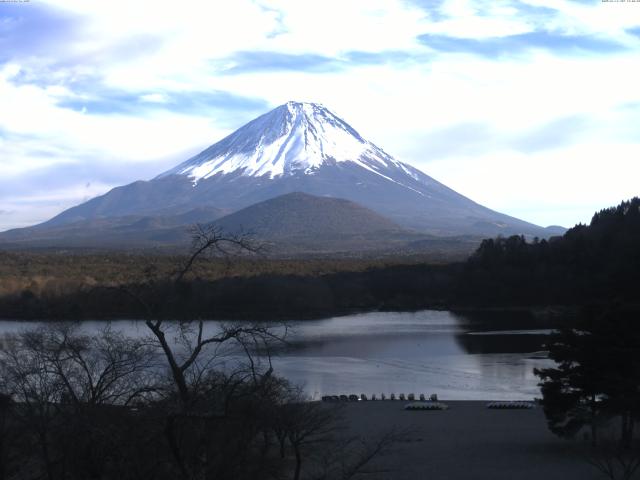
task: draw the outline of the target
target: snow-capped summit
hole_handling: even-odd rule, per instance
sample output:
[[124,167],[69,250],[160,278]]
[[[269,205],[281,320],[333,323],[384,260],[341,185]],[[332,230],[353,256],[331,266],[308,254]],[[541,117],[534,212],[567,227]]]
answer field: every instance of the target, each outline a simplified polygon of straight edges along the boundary
[[378,147],[362,138],[357,131],[322,105],[290,101],[255,119],[194,157],[159,176],[175,175],[187,175],[195,183],[220,173],[225,174],[236,172],[242,175],[257,177],[266,175],[270,178],[301,172],[312,175],[321,165],[350,161],[376,174],[384,176],[384,170],[390,167],[401,167],[401,163],[395,160]]
[[[346,122],[321,105],[313,103],[288,102],[258,117],[190,159],[149,181],[140,181],[114,189],[79,206],[66,210],[38,228],[52,228],[88,220],[142,216],[149,217],[192,218],[195,212],[213,208],[220,212],[231,213],[283,195],[287,202],[295,202],[305,197],[285,195],[299,192],[318,197],[350,200],[387,218],[399,226],[434,235],[488,235],[520,233],[543,237],[546,233],[544,229],[486,208],[445,186],[418,169],[395,159],[364,138]],[[302,215],[299,210],[281,215]]]

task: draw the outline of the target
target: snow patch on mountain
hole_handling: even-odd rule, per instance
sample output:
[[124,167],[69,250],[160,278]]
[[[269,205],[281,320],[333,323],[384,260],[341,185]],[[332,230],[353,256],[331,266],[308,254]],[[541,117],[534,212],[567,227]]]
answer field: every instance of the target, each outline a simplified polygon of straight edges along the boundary
[[235,173],[255,177],[267,176],[271,179],[300,172],[312,174],[325,164],[344,162],[352,162],[373,173],[399,184],[383,172],[389,169],[400,169],[416,180],[420,180],[416,170],[394,159],[378,147],[364,139],[349,125],[320,104],[311,103],[289,102],[250,122],[219,142],[192,158],[159,176],[178,175],[187,175],[195,184],[214,175]]

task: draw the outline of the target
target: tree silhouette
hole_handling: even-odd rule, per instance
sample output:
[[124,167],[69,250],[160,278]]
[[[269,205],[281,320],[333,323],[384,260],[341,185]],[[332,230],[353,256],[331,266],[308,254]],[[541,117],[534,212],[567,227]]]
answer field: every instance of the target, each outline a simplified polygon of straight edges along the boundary
[[541,378],[542,401],[550,429],[560,436],[571,437],[588,424],[591,428],[593,444],[597,439],[597,426],[616,418],[620,420],[620,442],[626,448],[631,447],[634,425],[640,414],[640,360],[637,354],[640,344],[640,333],[639,312],[631,307],[610,306],[605,309],[591,308],[583,311],[576,325],[553,334],[548,343],[549,357],[557,363],[556,368],[536,369],[535,373]]

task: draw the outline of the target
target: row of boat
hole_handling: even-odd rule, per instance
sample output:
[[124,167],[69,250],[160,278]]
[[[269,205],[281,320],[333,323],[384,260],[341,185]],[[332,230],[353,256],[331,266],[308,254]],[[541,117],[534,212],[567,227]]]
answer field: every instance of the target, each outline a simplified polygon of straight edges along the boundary
[[[392,392],[388,398],[383,392],[379,397],[375,394],[371,395],[370,399],[366,394],[355,395],[357,394],[344,395],[346,394],[338,395],[330,395],[322,396],[321,398],[323,402],[338,402],[342,401],[347,402],[352,401],[373,401],[382,400],[416,401],[416,395],[412,393],[406,395],[402,393],[397,396]],[[418,396],[419,401],[423,402],[427,401],[437,401],[438,399],[437,395],[433,394],[427,399],[423,393]]]
[[[408,410],[444,410],[448,408],[446,404],[439,402],[436,394],[431,394],[427,400],[424,394],[420,394],[417,400],[414,394],[405,395],[401,393],[397,397],[393,393],[387,398],[384,393],[379,397],[374,393],[370,398],[365,394],[355,395],[357,394],[344,395],[328,395],[320,397],[323,402],[353,402],[366,401],[389,400],[407,401],[411,402],[404,407]],[[530,401],[495,401],[487,403],[487,408],[492,409],[531,409],[535,407],[535,403]]]

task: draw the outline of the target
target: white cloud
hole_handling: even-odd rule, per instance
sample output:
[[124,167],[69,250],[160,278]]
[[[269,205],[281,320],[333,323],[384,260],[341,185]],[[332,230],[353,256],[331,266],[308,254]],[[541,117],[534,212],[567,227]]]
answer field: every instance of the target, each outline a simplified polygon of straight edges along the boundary
[[161,93],[153,93],[149,94],[146,94],[139,97],[143,101],[153,103],[165,103],[169,102],[167,96]]
[[[640,72],[636,67],[640,40],[624,32],[640,23],[640,3],[587,5],[565,0],[526,0],[525,4],[557,10],[555,15],[541,17],[520,13],[515,3],[460,0],[446,0],[435,18],[410,1],[388,0],[305,2],[291,0],[212,2],[196,0],[185,6],[169,0],[155,1],[152,8],[144,2],[65,0],[46,0],[50,5],[74,13],[81,41],[63,42],[55,56],[20,54],[0,68],[0,178],[26,180],[32,171],[74,165],[110,164],[130,172],[130,181],[138,178],[138,165],[158,165],[158,174],[168,163],[157,159],[173,158],[222,138],[233,124],[239,127],[258,112],[202,106],[171,111],[172,99],[223,91],[235,98],[263,99],[273,107],[290,99],[322,102],[366,136],[396,157],[422,167],[426,172],[477,201],[535,222],[570,224],[585,219],[587,213],[638,193],[630,178],[637,173],[637,132]],[[476,39],[526,33],[542,27],[567,34],[592,35],[626,44],[627,53],[563,55],[543,49],[495,58],[464,53],[439,53],[420,43],[417,36],[426,33]],[[247,70],[231,75],[222,72],[238,52],[271,52],[329,62],[325,68]],[[569,143],[529,152],[514,149],[515,139],[525,138],[561,119],[580,118],[590,127],[571,136]],[[22,200],[8,209],[9,198],[0,195],[0,210],[19,212],[5,217],[0,228],[43,219],[85,197],[81,178],[72,194],[32,210]],[[492,136],[486,142],[477,137],[474,156],[452,143],[452,152],[436,154],[425,141],[438,132],[450,132],[460,125],[475,125]],[[123,104],[139,102],[128,109],[101,111],[93,100],[121,95]],[[347,61],[353,51],[391,56],[387,63]],[[109,189],[114,183],[93,179],[91,196]],[[73,101],[74,108],[60,106],[63,101]],[[601,172],[603,164],[614,167]],[[405,55],[394,59],[393,51]],[[450,142],[465,143],[465,137]]]
[[506,150],[476,157],[456,157],[429,163],[429,171],[445,183],[483,205],[542,225],[557,224],[571,226],[579,222],[587,223],[596,209],[614,205],[625,199],[638,195],[638,179],[640,175],[640,144],[612,144],[595,142],[527,155],[513,151]]

